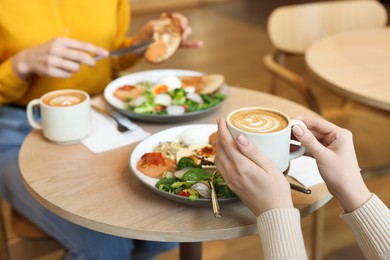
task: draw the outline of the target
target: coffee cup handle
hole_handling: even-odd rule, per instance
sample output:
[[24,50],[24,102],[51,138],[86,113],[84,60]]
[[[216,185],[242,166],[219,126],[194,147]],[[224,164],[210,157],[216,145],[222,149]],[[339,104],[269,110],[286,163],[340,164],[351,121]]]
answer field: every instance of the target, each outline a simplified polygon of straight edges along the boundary
[[41,130],[43,128],[41,124],[36,121],[34,115],[33,110],[35,106],[39,107],[40,100],[39,99],[35,99],[31,101],[30,101],[27,106],[27,117],[28,121],[33,128]]
[[[304,155],[305,151],[306,151],[306,147],[302,145],[301,145],[299,149],[295,151],[290,153],[289,158],[290,160],[295,159]],[[290,124],[291,128],[296,125],[300,125],[306,128],[307,127],[304,123],[303,121],[295,119],[291,119],[291,120]]]

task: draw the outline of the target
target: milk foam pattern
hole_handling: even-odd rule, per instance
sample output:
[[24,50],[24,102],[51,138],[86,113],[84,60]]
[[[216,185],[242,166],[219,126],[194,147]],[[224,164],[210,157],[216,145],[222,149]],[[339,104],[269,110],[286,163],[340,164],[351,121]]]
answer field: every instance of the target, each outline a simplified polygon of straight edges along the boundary
[[241,118],[237,118],[236,125],[239,128],[245,131],[252,132],[257,132],[261,133],[270,132],[277,130],[281,126],[279,120],[272,116],[259,114],[250,114]]
[[51,106],[60,107],[64,107],[76,105],[83,102],[86,98],[85,95],[79,93],[75,93],[71,92],[72,93],[64,93],[53,95],[48,95],[50,96],[44,98],[43,102],[48,105]]

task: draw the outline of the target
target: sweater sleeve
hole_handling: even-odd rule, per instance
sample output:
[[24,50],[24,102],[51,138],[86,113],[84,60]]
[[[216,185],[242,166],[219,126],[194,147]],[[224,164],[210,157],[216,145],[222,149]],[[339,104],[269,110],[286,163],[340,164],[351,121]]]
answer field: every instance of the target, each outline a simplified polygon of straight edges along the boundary
[[264,254],[264,259],[268,260],[281,259],[291,259],[296,260],[307,259],[301,227],[299,210],[292,208],[279,208],[267,211],[261,214],[257,219],[257,224],[261,241]]
[[[133,38],[127,36],[127,35],[131,21],[131,10],[130,5],[128,0],[121,0],[118,4],[118,22],[117,20],[118,28],[116,41],[114,45],[114,49],[124,48],[133,44]],[[124,55],[117,58],[113,58],[113,67],[114,69],[113,74],[115,75],[121,71],[130,67],[134,65],[143,58],[138,55],[129,53],[131,54]]]
[[351,213],[344,213],[340,216],[348,225],[352,230],[362,251],[367,259],[390,259],[390,212],[388,207],[374,194],[366,203]]
[[9,58],[0,64],[0,104],[10,103],[17,100],[25,94],[29,87],[28,82],[21,79],[17,77],[13,71],[12,66],[12,58]]

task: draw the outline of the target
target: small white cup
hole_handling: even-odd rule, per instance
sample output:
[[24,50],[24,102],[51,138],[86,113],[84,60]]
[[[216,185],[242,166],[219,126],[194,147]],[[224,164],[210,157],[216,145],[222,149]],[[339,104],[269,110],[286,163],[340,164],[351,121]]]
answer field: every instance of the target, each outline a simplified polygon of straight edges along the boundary
[[[245,107],[233,111],[227,116],[226,121],[230,132],[235,139],[238,135],[243,134],[254,143],[254,145],[274,162],[281,172],[285,173],[289,166],[290,160],[300,157],[305,153],[305,148],[302,144],[299,149],[293,152],[290,152],[291,135],[292,127],[295,125],[301,125],[306,126],[301,120],[291,119],[285,114],[277,110],[264,107]],[[285,120],[281,129],[275,129],[269,132],[265,129],[264,132],[255,132],[257,127],[263,122],[253,122],[252,126],[246,129],[240,128],[238,124],[234,125],[231,120],[234,114],[237,119],[237,113],[243,112],[246,114],[251,111],[263,111],[270,112],[280,117],[279,119]],[[251,122],[252,118],[247,117],[247,118],[242,119]]]
[[[61,144],[68,144],[78,142],[89,135],[91,130],[91,122],[90,99],[88,93],[79,90],[69,89],[64,90],[58,90],[47,93],[38,99],[35,99],[29,102],[27,108],[27,117],[30,124],[33,128],[42,130],[44,136],[50,141]],[[33,114],[34,107],[39,108],[41,116],[41,122],[37,122]]]

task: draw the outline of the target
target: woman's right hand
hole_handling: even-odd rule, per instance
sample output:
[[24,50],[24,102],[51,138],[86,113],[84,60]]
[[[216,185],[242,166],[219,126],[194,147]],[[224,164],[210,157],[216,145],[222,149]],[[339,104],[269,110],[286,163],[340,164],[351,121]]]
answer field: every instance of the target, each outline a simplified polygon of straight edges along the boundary
[[216,152],[215,163],[220,173],[221,173],[229,187],[253,213],[257,216],[271,209],[293,207],[290,187],[288,181],[273,162],[268,157],[255,147],[253,143],[243,135],[239,135],[236,140],[234,140],[226,125],[225,119],[221,118],[218,121],[218,129],[216,141]]
[[95,65],[95,61],[92,56],[95,55],[108,56],[108,51],[102,48],[89,43],[62,37],[58,37],[46,43],[20,51],[13,59],[13,69],[16,75],[21,78],[24,79],[33,74],[41,76],[64,78],[71,77],[72,73],[77,72],[80,68],[80,64],[85,64],[91,67]]
[[359,207],[363,204],[371,197],[371,193],[366,186],[362,178],[355,153],[352,134],[349,130],[341,128],[321,118],[307,117],[298,117],[305,123],[307,128],[297,125],[293,127],[293,132],[298,141],[307,147],[307,155],[311,156],[315,158],[320,172],[329,190],[339,201],[345,212],[351,212]]

